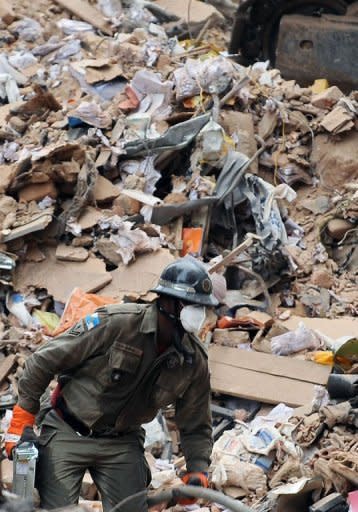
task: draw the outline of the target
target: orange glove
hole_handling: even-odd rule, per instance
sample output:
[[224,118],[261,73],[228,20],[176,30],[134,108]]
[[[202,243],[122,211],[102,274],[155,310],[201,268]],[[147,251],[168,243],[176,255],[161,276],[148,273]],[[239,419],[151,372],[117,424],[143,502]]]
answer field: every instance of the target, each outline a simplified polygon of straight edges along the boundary
[[[190,485],[203,487],[208,489],[208,478],[206,473],[200,472],[190,472],[185,474],[181,478],[185,485]],[[193,504],[198,500],[195,498],[182,498],[177,502],[181,505],[189,505]]]
[[22,408],[18,405],[15,405],[13,409],[13,415],[7,432],[5,436],[5,450],[9,459],[13,458],[12,457],[12,450],[20,440],[22,434],[24,430],[28,426],[32,428],[35,422],[35,416]]

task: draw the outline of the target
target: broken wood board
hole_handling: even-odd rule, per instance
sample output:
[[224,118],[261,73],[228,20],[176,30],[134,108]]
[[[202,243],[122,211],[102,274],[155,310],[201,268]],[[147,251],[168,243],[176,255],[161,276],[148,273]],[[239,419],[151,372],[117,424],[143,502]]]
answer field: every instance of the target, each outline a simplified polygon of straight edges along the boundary
[[315,385],[326,385],[332,368],[307,361],[256,352],[251,352],[229,347],[211,345],[209,349],[209,365],[211,373],[211,386],[213,391],[274,404],[282,402],[290,406],[300,406],[312,402],[315,395]]
[[105,20],[101,12],[95,8],[86,1],[82,0],[53,0],[58,4],[76,16],[80,19],[92,25],[104,33],[108,35],[112,35],[113,31],[110,26]]
[[280,356],[252,351],[244,351],[229,347],[223,347],[212,345],[209,349],[209,359],[212,361],[238,367],[278,376],[291,377],[294,379],[321,385],[326,385],[331,371],[330,367],[312,362],[285,356]]
[[[250,113],[245,113],[227,110],[222,110],[220,113],[219,123],[230,137],[235,137],[235,146],[236,150],[246,155],[251,159],[257,151],[257,144],[255,138],[255,131],[253,119],[253,115]],[[250,171],[256,174],[258,170],[258,159],[255,159],[250,166]]]
[[112,279],[111,273],[106,271],[105,263],[101,260],[94,257],[90,257],[84,262],[75,262],[61,261],[56,259],[54,248],[43,247],[42,249],[47,259],[39,263],[29,262],[22,262],[16,267],[14,279],[14,286],[17,291],[24,292],[30,288],[43,288],[47,289],[48,293],[53,296],[55,300],[65,303],[73,289],[77,287],[88,293],[95,292],[107,285]]
[[118,268],[110,272],[112,279],[111,283],[101,290],[99,294],[109,296],[117,300],[121,300],[126,295],[133,295],[142,296],[146,295],[148,291],[156,285],[161,274],[165,267],[174,261],[174,258],[167,249],[161,249],[154,253],[150,253],[138,256],[138,259],[128,265],[121,264]]
[[0,366],[0,384],[4,383],[3,382],[8,376],[12,370],[14,365],[16,361],[16,357],[18,357],[14,354],[11,354],[1,361]]
[[292,316],[287,321],[281,322],[288,330],[295,330],[298,326],[300,322],[303,322],[307,328],[312,329],[332,339],[337,339],[346,336],[356,337],[358,330],[358,318],[352,317],[342,317],[334,319],[322,318],[309,318],[296,316]]
[[41,213],[34,215],[34,218],[30,219],[27,223],[9,230],[3,230],[0,234],[0,238],[2,242],[8,242],[15,239],[25,236],[27,234],[31,233],[45,229],[52,220],[54,208],[51,207],[46,209]]

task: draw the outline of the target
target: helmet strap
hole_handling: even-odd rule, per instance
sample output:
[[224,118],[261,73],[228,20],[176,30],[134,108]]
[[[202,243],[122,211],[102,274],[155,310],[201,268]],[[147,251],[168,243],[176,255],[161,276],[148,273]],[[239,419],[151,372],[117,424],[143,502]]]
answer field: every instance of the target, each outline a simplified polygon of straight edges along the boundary
[[[157,306],[160,313],[163,314],[166,318],[172,322],[174,330],[174,335],[173,337],[174,341],[173,345],[178,352],[183,354],[185,359],[188,354],[183,345],[182,341],[185,331],[182,325],[180,320],[180,316],[176,316],[175,314],[168,312],[157,300]],[[191,360],[191,354],[190,357]]]
[[180,321],[178,317],[174,314],[169,312],[157,301],[157,306],[160,313],[162,314],[173,323],[176,324]]

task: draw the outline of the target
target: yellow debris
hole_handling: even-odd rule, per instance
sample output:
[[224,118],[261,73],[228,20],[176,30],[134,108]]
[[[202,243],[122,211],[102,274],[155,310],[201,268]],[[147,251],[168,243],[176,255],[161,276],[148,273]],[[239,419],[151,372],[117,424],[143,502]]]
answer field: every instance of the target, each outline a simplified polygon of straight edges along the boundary
[[327,79],[316,79],[311,87],[313,93],[316,94],[320,93],[329,88],[329,83]]

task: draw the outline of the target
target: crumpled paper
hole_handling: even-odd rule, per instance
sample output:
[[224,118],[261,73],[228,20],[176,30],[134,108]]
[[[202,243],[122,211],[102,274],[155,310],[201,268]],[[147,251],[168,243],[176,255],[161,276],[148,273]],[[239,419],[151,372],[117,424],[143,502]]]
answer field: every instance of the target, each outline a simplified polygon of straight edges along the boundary
[[102,109],[95,103],[86,102],[82,102],[76,109],[70,112],[70,116],[77,118],[86,123],[92,126],[99,128],[108,128],[111,126],[112,122],[111,116],[106,112],[102,111]]
[[[120,255],[124,264],[128,265],[130,261],[135,260],[135,255],[148,252],[156,251],[161,248],[161,241],[159,237],[149,237],[145,232],[138,228],[132,229],[134,223],[127,221],[122,221],[117,215],[112,222],[112,227],[115,225],[117,233],[110,236],[109,240],[117,246],[116,252]],[[105,226],[109,222],[111,225],[111,220],[106,219],[100,223]]]

